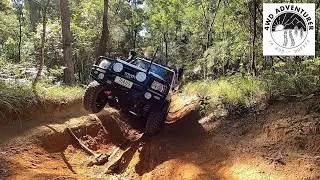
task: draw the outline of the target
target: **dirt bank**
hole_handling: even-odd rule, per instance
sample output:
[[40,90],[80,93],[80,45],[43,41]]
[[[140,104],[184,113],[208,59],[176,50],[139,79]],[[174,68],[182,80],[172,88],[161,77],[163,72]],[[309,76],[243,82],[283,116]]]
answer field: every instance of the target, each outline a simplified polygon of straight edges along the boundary
[[[78,109],[72,109],[73,117],[67,115],[44,119],[40,121],[29,121],[24,123],[22,128],[12,125],[0,129],[1,134],[0,141],[0,179],[151,179],[300,179],[320,179],[320,115],[316,106],[320,104],[319,97],[310,97],[308,98],[296,98],[292,100],[283,100],[273,103],[264,111],[259,114],[248,114],[241,118],[216,119],[201,118],[195,113],[190,114],[181,121],[166,126],[160,134],[151,138],[144,137],[134,144],[130,150],[126,152],[120,164],[113,174],[108,175],[103,173],[107,169],[103,166],[97,166],[87,167],[90,158],[77,144],[67,131],[65,124],[68,123],[75,133],[79,137],[93,150],[108,153],[125,141],[119,128],[115,123],[114,118],[132,118],[112,109],[106,109],[98,115],[87,115]],[[140,119],[131,119],[138,122]]]
[[[21,125],[22,121],[36,120],[40,120],[46,118],[52,118],[60,116],[62,116],[67,113],[75,113],[71,110],[77,108],[79,109],[77,110],[83,110],[81,109],[81,105],[82,99],[78,99],[71,102],[65,102],[43,101],[37,101],[33,100],[30,102],[21,102],[21,104],[19,104],[19,108],[17,108],[11,107],[13,108],[5,107],[0,105],[0,126],[3,126],[9,124],[13,125],[17,124]],[[80,112],[76,112],[77,114]]]

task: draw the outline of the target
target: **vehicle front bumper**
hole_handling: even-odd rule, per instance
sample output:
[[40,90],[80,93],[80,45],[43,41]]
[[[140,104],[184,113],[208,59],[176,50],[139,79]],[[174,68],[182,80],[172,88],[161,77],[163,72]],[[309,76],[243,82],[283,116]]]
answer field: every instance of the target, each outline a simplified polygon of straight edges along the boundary
[[[98,66],[94,66],[91,71],[90,76],[95,80],[101,84],[105,86],[107,91],[111,91],[112,95],[122,99],[121,100],[122,102],[127,100],[127,103],[134,103],[147,104],[153,106],[165,104],[167,102],[165,96],[149,88],[148,88],[143,84],[131,79],[129,79],[121,75],[109,70],[103,69]],[[125,79],[132,82],[133,84],[131,88],[130,89],[119,84],[114,81],[117,76]],[[144,95],[148,92],[152,95],[150,99],[146,99]]]

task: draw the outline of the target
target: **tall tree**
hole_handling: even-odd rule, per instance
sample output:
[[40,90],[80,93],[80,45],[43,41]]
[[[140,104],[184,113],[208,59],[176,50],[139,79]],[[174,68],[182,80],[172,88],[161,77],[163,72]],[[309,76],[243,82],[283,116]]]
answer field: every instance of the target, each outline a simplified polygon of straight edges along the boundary
[[27,0],[26,2],[28,3],[29,7],[30,24],[31,26],[32,31],[36,31],[37,24],[39,21],[39,15],[40,17],[39,10],[39,6],[37,2],[33,0]]
[[98,52],[97,56],[101,56],[105,55],[108,41],[109,37],[109,33],[108,20],[108,14],[109,0],[104,0],[104,11],[103,16],[102,31],[99,45]]
[[221,1],[222,0],[219,0],[217,6],[215,10],[214,15],[211,21],[211,24],[210,24],[207,36],[207,46],[212,46],[212,42],[213,38],[212,36],[213,32],[213,28],[216,16],[219,10],[220,5]]
[[[174,35],[176,30],[175,25],[176,22],[178,22],[177,17],[177,13],[176,8],[179,4],[179,2],[174,0],[165,0],[153,1],[149,0],[151,1],[146,1],[148,20],[148,25],[147,29],[149,34],[150,32],[151,37],[150,41],[153,41],[155,45],[156,44],[161,44],[161,52],[162,64],[168,64],[170,57],[170,56],[169,52],[172,47],[172,40],[175,35]],[[164,58],[163,56],[164,53]]]
[[[136,25],[134,24],[133,26],[134,30],[133,28],[134,35],[132,36],[134,36],[133,43],[134,41],[133,46],[133,48],[134,52],[136,48],[137,36],[138,30]],[[133,9],[134,13],[132,14],[136,14],[137,8],[137,1],[135,0],[133,0],[132,3],[134,10]]]
[[67,85],[72,85],[75,83],[74,70],[74,63],[72,57],[72,48],[71,41],[70,22],[70,11],[68,3],[68,0],[60,0],[61,19],[62,23],[62,32],[63,50],[63,54],[64,64],[65,64],[67,68],[65,70],[64,77],[65,75],[64,80]]
[[252,43],[252,58],[251,67],[253,75],[255,76],[257,75],[256,64],[256,49],[255,45],[257,33],[257,1],[255,0],[253,0],[252,4],[253,10],[252,18],[253,24],[253,30],[252,34],[253,32]]
[[24,16],[23,13],[23,1],[21,0],[15,0],[13,1],[15,6],[17,15],[18,15],[19,25],[19,36],[18,51],[18,55],[19,57],[18,62],[22,61],[21,60],[21,53],[22,37],[22,28],[23,24],[22,24]]
[[50,1],[51,0],[46,0],[42,6],[41,8],[42,16],[42,28],[41,37],[40,54],[40,58],[39,62],[38,71],[36,76],[32,84],[34,91],[36,86],[36,85],[41,75],[43,69],[45,56],[45,48],[46,34],[47,16],[47,11]]
[[163,38],[165,46],[165,59],[164,64],[167,65],[168,63],[168,42],[169,44],[168,39],[168,30],[167,29],[164,33],[163,31]]

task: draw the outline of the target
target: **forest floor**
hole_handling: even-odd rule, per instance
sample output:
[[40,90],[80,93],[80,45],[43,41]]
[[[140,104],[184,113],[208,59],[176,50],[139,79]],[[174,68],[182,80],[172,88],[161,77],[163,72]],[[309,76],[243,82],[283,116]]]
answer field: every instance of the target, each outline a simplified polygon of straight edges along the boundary
[[152,137],[143,137],[132,145],[131,149],[125,153],[119,165],[112,174],[105,174],[106,166],[86,166],[91,159],[79,146],[75,140],[70,136],[66,128],[66,124],[94,151],[108,153],[125,141],[115,119],[124,119],[133,118],[128,115],[124,115],[113,109],[107,108],[97,115],[87,114],[79,103],[54,113],[51,117],[38,120],[26,121],[16,125],[8,125],[0,128],[0,179],[246,179],[293,179],[311,180],[320,179],[320,114],[315,106],[320,104],[320,99],[318,95],[312,96],[278,100],[269,105],[264,111],[256,114],[248,114],[242,117],[220,119],[210,118],[201,118],[195,113],[191,113],[178,122],[166,125],[159,135]]

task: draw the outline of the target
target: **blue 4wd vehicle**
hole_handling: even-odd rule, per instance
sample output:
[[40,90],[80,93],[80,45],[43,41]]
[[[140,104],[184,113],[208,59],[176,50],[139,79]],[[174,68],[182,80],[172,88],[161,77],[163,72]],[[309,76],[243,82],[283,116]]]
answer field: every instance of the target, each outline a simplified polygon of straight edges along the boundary
[[174,70],[168,68],[148,60],[142,58],[138,58],[128,61],[117,59],[112,59],[102,56],[101,55],[91,69],[91,76],[95,81],[91,82],[86,90],[83,100],[84,107],[88,112],[96,113],[102,110],[105,106],[107,104],[112,107],[126,111],[128,111],[146,120],[145,133],[149,135],[154,135],[159,131],[167,115],[171,99],[171,95],[174,90],[177,78]]

